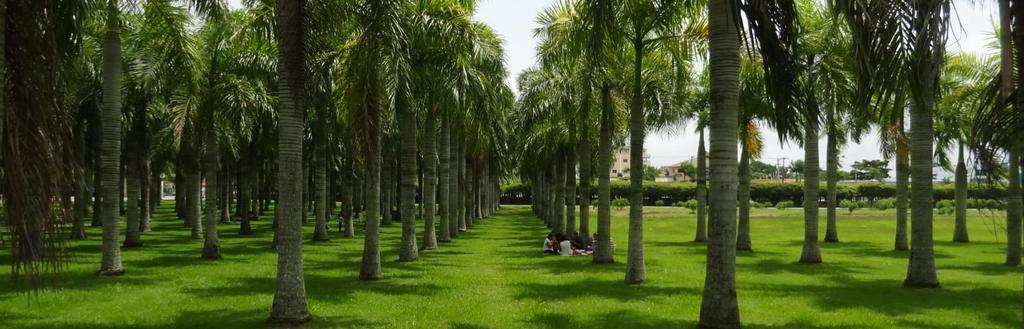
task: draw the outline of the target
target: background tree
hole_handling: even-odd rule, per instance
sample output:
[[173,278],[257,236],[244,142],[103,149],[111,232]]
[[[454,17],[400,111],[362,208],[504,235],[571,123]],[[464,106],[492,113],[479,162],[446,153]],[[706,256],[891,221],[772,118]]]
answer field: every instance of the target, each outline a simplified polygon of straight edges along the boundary
[[865,108],[871,96],[876,96],[872,109],[899,108],[903,83],[909,83],[911,129],[910,145],[912,186],[911,207],[912,227],[911,252],[905,285],[917,287],[938,287],[939,283],[935,269],[932,235],[932,212],[933,124],[935,97],[943,62],[950,13],[948,1],[936,1],[921,3],[896,3],[885,1],[859,2],[858,1],[835,1],[836,7],[842,12],[852,31],[854,52],[858,58],[859,103]]

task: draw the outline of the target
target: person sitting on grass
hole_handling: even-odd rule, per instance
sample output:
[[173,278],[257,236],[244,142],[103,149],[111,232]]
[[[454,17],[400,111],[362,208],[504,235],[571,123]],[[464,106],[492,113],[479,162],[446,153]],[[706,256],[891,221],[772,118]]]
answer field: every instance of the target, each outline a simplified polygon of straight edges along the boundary
[[554,233],[549,233],[544,241],[543,250],[543,254],[559,254],[558,249],[559,245]]
[[555,236],[559,243],[559,254],[562,256],[587,255],[584,251],[574,248],[571,241],[569,241],[563,234],[559,234]]
[[[594,233],[592,238],[589,241],[587,246],[585,250],[592,253],[595,249],[596,251],[596,246],[598,242],[598,234]],[[615,242],[609,241],[610,243],[612,253],[614,253],[616,248]]]
[[595,250],[598,239],[597,237],[597,233],[592,234],[592,238],[587,241],[587,245],[585,249],[591,252]]
[[570,240],[572,244],[572,247],[577,250],[582,250],[586,249],[587,246],[578,232],[573,232],[572,235],[572,239]]

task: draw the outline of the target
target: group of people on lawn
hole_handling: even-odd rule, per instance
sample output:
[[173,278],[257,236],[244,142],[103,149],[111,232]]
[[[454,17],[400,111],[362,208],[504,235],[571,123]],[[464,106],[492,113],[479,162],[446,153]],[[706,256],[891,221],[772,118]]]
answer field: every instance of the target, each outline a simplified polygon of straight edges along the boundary
[[549,233],[544,241],[543,250],[543,254],[552,254],[564,256],[584,255],[588,255],[592,254],[597,242],[597,234],[594,234],[592,238],[585,242],[579,234],[574,232],[572,239],[568,239],[563,233]]

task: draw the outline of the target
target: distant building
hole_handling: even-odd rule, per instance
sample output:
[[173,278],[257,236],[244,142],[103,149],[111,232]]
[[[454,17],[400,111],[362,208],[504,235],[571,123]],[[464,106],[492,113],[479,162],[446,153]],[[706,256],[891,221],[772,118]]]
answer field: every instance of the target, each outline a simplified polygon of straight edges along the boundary
[[[632,150],[628,147],[623,147],[615,152],[612,156],[611,172],[609,173],[611,178],[619,178],[626,179],[630,177],[630,152]],[[643,155],[643,159],[645,166],[649,164],[650,156],[645,149]]]
[[658,168],[659,174],[656,178],[656,182],[670,182],[689,181],[692,179],[682,169],[683,165],[690,162],[689,160],[685,161]]

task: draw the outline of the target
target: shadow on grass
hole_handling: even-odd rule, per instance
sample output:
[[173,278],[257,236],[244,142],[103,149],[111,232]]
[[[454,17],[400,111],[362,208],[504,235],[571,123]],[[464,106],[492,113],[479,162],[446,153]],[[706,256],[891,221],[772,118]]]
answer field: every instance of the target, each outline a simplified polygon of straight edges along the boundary
[[633,328],[637,329],[654,328],[696,328],[696,322],[670,318],[654,317],[644,314],[640,314],[635,311],[626,309],[596,315],[582,314],[577,317],[564,314],[552,313],[542,313],[536,314],[527,321],[540,328],[551,328],[555,329],[570,328]]
[[653,296],[671,296],[683,294],[701,294],[700,290],[696,288],[672,286],[638,285],[628,285],[619,280],[605,280],[589,278],[573,282],[548,284],[538,283],[525,283],[520,286],[520,290],[514,298],[522,300],[571,300],[586,297],[597,297],[614,299],[623,302],[639,300]]
[[[259,308],[241,310],[237,309],[224,309],[185,311],[177,315],[170,324],[151,325],[137,324],[83,323],[43,322],[17,327],[23,329],[137,329],[178,328],[209,328],[232,329],[267,328],[288,328],[288,326],[277,326],[268,323],[269,309]],[[339,317],[322,317],[312,314],[312,321],[302,326],[304,328],[371,328],[384,326],[384,323]],[[4,324],[5,319],[0,321],[0,325]]]
[[[424,283],[416,278],[392,278],[386,277],[378,281],[359,281],[354,278],[348,279],[307,273],[304,278],[307,289],[307,297],[312,300],[324,300],[338,302],[345,302],[350,301],[349,296],[356,293],[365,292],[391,296],[413,295],[418,296],[432,296],[449,288],[434,284]],[[244,277],[242,278],[235,278],[221,285],[198,288],[184,288],[183,292],[199,297],[208,298],[239,297],[249,297],[274,294],[277,279],[273,277]]]
[[1015,273],[1019,275],[1024,274],[1024,268],[1017,266],[1008,266],[1004,264],[986,263],[980,263],[975,262],[971,263],[967,263],[954,265],[940,264],[938,269],[943,270],[947,269],[973,272],[985,275],[994,276],[1000,276],[1008,274],[1013,274]]
[[[780,296],[795,295],[810,297],[820,310],[853,309],[865,309],[894,318],[908,314],[912,314],[925,310],[968,310],[980,314],[984,314],[1008,328],[1019,325],[1019,317],[1007,317],[1003,314],[1009,305],[1020,306],[1020,292],[1016,291],[990,288],[956,289],[943,288],[931,289],[923,289],[903,288],[901,280],[859,280],[847,277],[835,282],[837,286],[787,284],[768,283],[752,285],[744,290],[749,294],[763,293]],[[966,299],[974,302],[965,303]]]
[[[909,251],[894,251],[891,245],[885,245],[861,241],[850,241],[835,244],[827,243],[821,245],[823,256],[826,257],[828,253],[834,253],[841,254],[845,256],[861,258],[868,257],[890,258],[892,259],[907,260],[909,257]],[[954,257],[945,252],[934,250],[935,259],[950,259]]]

